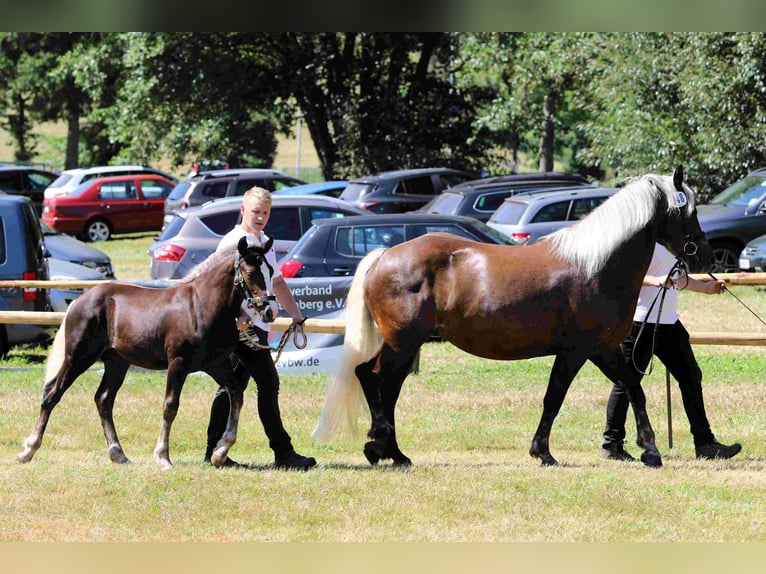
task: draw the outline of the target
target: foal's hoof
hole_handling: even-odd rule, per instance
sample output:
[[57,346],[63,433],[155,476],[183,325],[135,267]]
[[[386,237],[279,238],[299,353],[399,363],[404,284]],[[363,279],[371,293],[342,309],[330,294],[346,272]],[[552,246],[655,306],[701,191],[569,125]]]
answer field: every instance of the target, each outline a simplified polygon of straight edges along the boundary
[[365,443],[364,450],[364,454],[367,459],[371,465],[376,465],[382,457],[382,447],[376,443],[372,441]]
[[647,466],[655,468],[659,468],[662,467],[662,462],[660,454],[645,452],[641,454],[640,460]]

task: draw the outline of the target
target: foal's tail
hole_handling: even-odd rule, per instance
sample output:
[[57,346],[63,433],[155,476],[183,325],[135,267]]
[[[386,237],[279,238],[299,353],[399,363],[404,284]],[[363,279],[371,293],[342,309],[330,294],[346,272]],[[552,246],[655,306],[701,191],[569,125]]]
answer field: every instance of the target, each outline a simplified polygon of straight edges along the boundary
[[68,314],[68,309],[56,334],[52,344],[49,349],[47,358],[45,380],[46,384],[56,377],[63,363],[65,352],[65,334],[66,318]]
[[343,348],[336,368],[327,380],[325,402],[312,436],[319,441],[325,442],[330,440],[341,430],[348,436],[355,436],[359,435],[358,418],[363,409],[367,406],[360,383],[355,373],[355,367],[371,358],[379,348],[381,340],[379,332],[364,301],[364,282],[367,272],[385,250],[379,249],[373,251],[360,261],[346,299],[345,314],[346,327]]

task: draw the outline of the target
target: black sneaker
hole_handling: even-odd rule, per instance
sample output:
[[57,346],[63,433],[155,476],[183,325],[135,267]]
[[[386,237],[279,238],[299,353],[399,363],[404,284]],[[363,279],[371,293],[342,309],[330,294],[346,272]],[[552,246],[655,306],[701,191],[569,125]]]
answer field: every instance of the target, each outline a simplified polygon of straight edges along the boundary
[[299,454],[292,450],[288,451],[288,452],[275,456],[275,466],[277,469],[288,470],[299,470],[306,471],[310,468],[316,465],[316,460],[312,457],[306,457]]
[[635,461],[636,459],[625,450],[622,442],[618,443],[611,443],[603,445],[601,453],[602,457],[610,460],[627,461]]
[[741,446],[738,442],[728,446],[715,441],[702,445],[696,446],[696,459],[728,459],[733,457],[740,452]]

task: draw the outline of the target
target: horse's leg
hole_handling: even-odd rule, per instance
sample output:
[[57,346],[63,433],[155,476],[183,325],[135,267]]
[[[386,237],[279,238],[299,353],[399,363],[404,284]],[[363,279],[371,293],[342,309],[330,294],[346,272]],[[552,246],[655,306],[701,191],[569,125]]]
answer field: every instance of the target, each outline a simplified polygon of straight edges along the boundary
[[178,410],[180,401],[180,394],[187,375],[188,374],[182,358],[175,358],[169,362],[166,380],[166,392],[163,404],[163,417],[158,439],[153,455],[156,462],[165,470],[172,467],[172,463],[169,456],[169,441],[170,431]]
[[549,445],[550,434],[553,422],[560,410],[570,384],[587,359],[571,353],[563,352],[556,356],[543,402],[543,413],[530,448],[530,455],[540,459],[542,466],[553,466],[558,464],[555,458],[550,454]]
[[55,377],[45,383],[43,392],[43,396],[37,421],[34,430],[23,443],[24,451],[17,455],[17,461],[24,463],[29,462],[40,447],[52,410],[60,401],[63,395],[78,377],[90,367],[97,360],[97,355],[92,354],[79,357],[76,362],[71,362],[68,356],[64,357],[63,361]]
[[123,383],[130,364],[114,353],[106,353],[102,358],[104,365],[104,374],[96,392],[94,398],[100,417],[110,459],[113,463],[130,463],[121,446],[113,421],[113,408],[116,396]]
[[613,382],[622,385],[633,408],[636,420],[637,434],[637,443],[644,451],[640,458],[645,465],[652,467],[662,467],[661,455],[656,445],[654,433],[646,409],[646,398],[641,384],[641,378],[626,362],[619,348],[591,358],[592,362]]
[[372,440],[365,444],[364,453],[369,462],[374,465],[381,459],[391,458],[395,465],[411,465],[411,460],[402,453],[397,444],[395,433],[395,407],[404,380],[409,373],[418,351],[407,355],[398,353],[385,343],[379,353],[369,361],[358,366],[356,371],[370,408],[372,422],[368,435]]
[[239,417],[243,403],[243,387],[237,380],[229,362],[219,368],[207,370],[208,374],[221,386],[226,390],[229,397],[230,405],[229,415],[226,428],[217,443],[211,455],[211,463],[217,468],[222,467],[227,460],[229,451],[236,441]]

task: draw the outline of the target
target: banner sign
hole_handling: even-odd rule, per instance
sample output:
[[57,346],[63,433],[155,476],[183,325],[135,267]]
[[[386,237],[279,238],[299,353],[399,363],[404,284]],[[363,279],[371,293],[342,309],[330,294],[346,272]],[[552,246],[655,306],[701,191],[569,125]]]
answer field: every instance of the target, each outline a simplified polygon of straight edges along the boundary
[[[285,279],[304,317],[343,320],[345,313],[345,302],[353,277],[318,277]],[[280,374],[326,374],[334,369],[343,344],[343,334],[307,333],[307,346],[303,349],[296,349],[291,338],[284,349],[276,366]],[[282,331],[272,330],[270,334],[270,343],[275,349],[283,333]],[[286,315],[282,309],[282,316]]]

